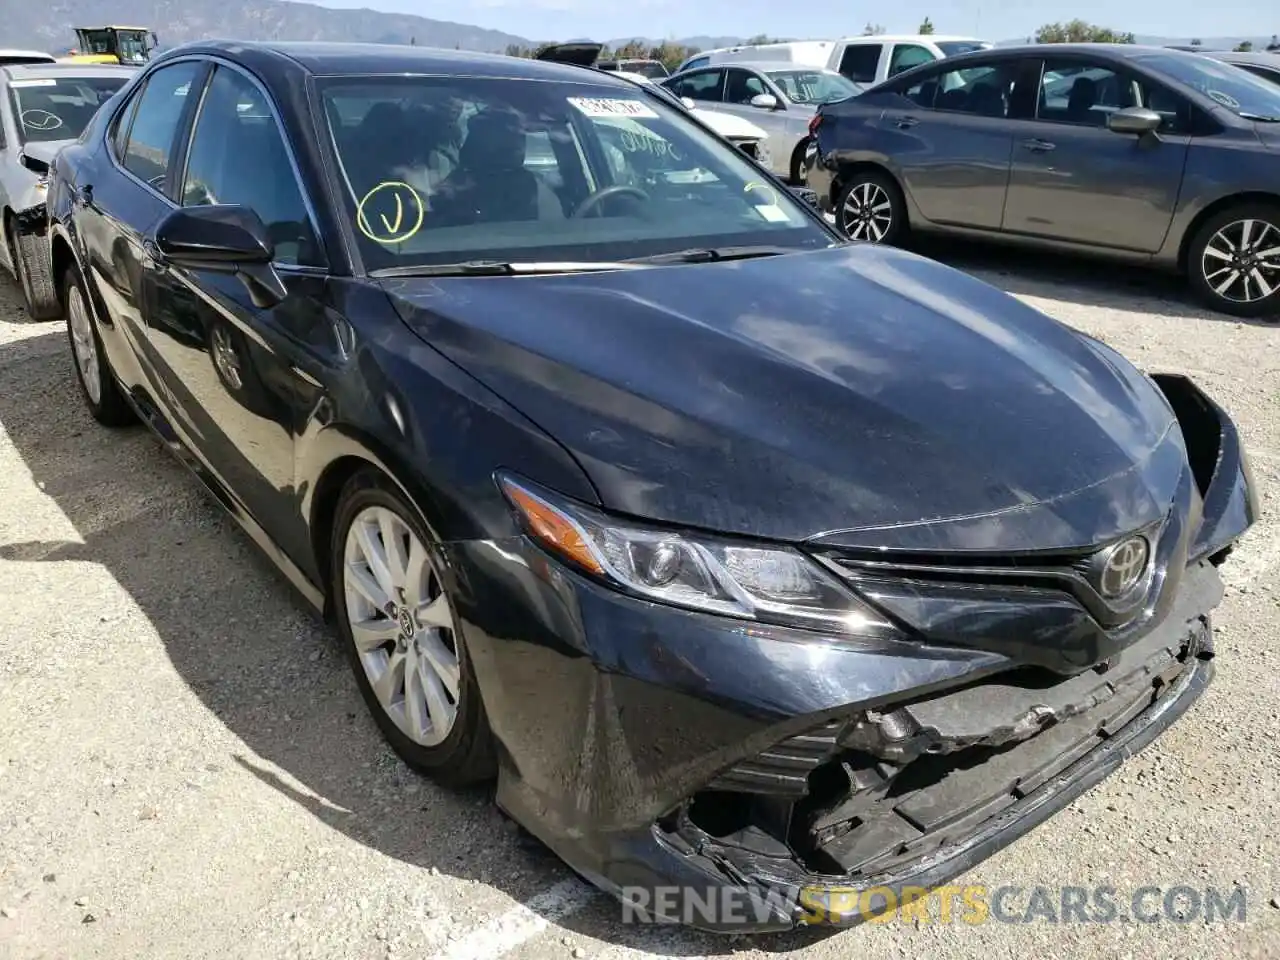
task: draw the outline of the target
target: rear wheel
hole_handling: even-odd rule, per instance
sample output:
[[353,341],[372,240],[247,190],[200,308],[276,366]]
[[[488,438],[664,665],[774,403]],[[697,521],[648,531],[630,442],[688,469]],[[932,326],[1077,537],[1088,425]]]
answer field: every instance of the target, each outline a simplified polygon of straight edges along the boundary
[[901,242],[907,232],[907,217],[904,200],[898,186],[889,175],[878,170],[866,169],[850,174],[838,193],[835,209],[837,227],[848,239],[895,245]]
[[1200,227],[1189,245],[1186,264],[1189,283],[1199,298],[1213,309],[1236,316],[1251,318],[1280,318],[1280,207],[1257,203],[1249,203],[1227,209],[1212,216]]
[[806,137],[799,142],[793,152],[790,165],[790,182],[795,185],[805,186],[806,180],[804,165],[805,153],[810,140]]
[[82,279],[76,266],[72,264],[65,272],[62,286],[68,332],[78,383],[84,400],[95,420],[106,426],[124,426],[135,422],[136,415],[120,388],[111,369],[95,325]]
[[45,236],[19,235],[14,225],[10,223],[8,229],[8,242],[15,275],[21,288],[27,313],[32,319],[39,320],[53,319],[59,316],[61,308],[52,274],[52,264]]
[[350,480],[339,501],[331,548],[331,587],[336,620],[362,695],[385,737],[405,762],[447,784],[464,784],[490,778],[496,770],[493,742],[477,684],[454,611],[444,557],[421,515],[393,483],[375,471],[364,471]]

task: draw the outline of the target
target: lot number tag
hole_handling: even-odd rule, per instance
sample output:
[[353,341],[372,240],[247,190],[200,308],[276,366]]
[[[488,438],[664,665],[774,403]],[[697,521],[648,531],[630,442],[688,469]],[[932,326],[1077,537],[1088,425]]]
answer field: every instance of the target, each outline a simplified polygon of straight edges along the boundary
[[658,114],[651,108],[641,101],[629,99],[602,99],[569,97],[568,102],[586,116],[596,118],[657,118]]

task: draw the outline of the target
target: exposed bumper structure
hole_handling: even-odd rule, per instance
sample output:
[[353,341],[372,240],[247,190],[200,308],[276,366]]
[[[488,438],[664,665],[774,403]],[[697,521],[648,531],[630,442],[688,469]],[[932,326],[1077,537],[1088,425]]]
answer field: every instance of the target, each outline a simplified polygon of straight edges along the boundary
[[[1214,665],[1209,612],[1222,598],[1214,561],[1253,522],[1258,507],[1235,429],[1219,408],[1183,378],[1161,378],[1184,432],[1187,452],[1170,515],[1155,535],[1158,570],[1146,608],[1122,623],[1108,620],[1076,586],[1071,558],[1011,564],[1000,572],[953,557],[932,566],[912,562],[870,570],[848,561],[848,580],[903,626],[904,639],[855,641],[683,611],[623,595],[565,569],[526,540],[454,543],[448,548],[461,585],[459,611],[493,728],[503,748],[498,803],[591,882],[624,897],[646,890],[640,906],[663,918],[731,932],[784,930],[808,921],[849,922],[821,908],[826,891],[939,886],[1032,829],[1117,768],[1183,714],[1208,685]],[[748,906],[730,917],[703,912],[727,890]]]

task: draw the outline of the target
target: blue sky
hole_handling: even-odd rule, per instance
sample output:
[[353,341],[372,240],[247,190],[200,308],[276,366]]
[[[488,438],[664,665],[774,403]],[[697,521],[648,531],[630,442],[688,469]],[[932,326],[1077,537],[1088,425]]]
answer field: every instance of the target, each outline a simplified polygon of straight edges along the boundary
[[882,0],[860,5],[843,0],[811,0],[797,5],[773,0],[525,0],[472,0],[471,4],[423,0],[318,0],[322,5],[338,7],[368,7],[478,25],[537,39],[560,39],[572,37],[613,38],[639,34],[654,37],[769,34],[821,38],[860,33],[868,20],[884,25],[890,32],[914,32],[923,15],[931,17],[937,32],[977,35],[996,40],[1028,36],[1044,23],[1077,18],[1139,34],[1175,37],[1265,35],[1280,31],[1280,13],[1265,14],[1276,6],[1256,0],[1218,0],[1212,3],[1193,3],[1189,0],[1077,0],[1067,3],[1038,0],[929,0],[909,5]]

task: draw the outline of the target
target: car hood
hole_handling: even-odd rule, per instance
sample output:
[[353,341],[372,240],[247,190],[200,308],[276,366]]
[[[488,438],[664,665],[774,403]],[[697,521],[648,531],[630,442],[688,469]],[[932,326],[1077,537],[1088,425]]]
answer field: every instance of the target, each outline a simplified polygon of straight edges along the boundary
[[609,509],[657,521],[785,541],[815,539],[850,547],[993,551],[1089,546],[1165,516],[1187,459],[1171,410],[1152,382],[1115,355],[985,283],[925,258],[891,248],[855,244],[771,258],[556,276],[384,280],[399,314],[415,332],[547,431],[577,459]]
[[726,113],[698,108],[694,108],[691,112],[721,137],[737,139],[767,139],[767,133],[761,128],[744,118]]
[[1270,122],[1255,122],[1254,126],[1258,136],[1262,143],[1273,150],[1280,150],[1280,123]]

